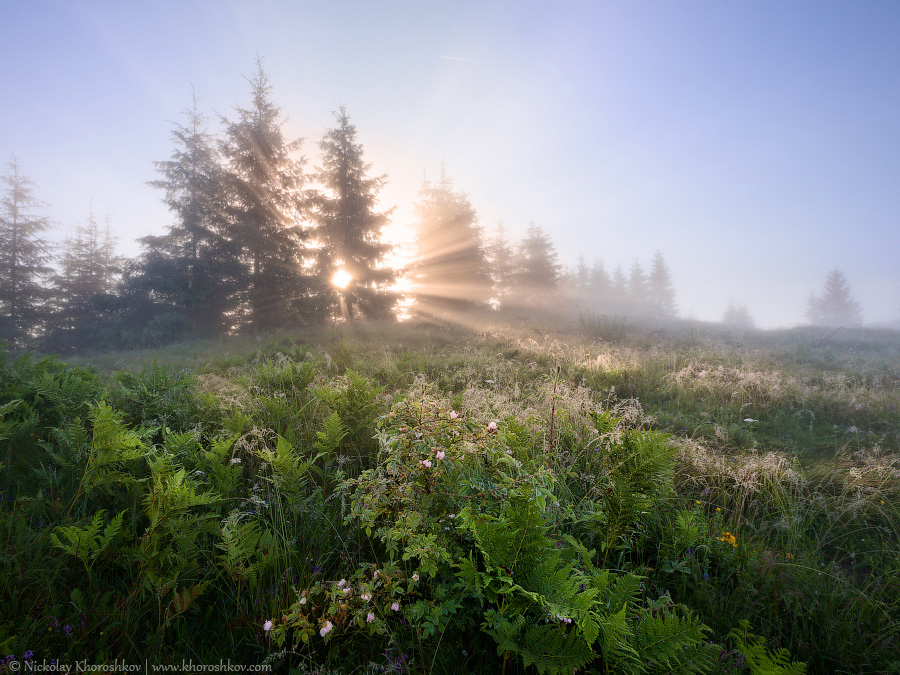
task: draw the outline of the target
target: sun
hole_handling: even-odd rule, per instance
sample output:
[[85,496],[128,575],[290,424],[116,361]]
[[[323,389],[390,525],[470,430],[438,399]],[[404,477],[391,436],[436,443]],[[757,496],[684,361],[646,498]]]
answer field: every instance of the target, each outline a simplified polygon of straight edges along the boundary
[[353,279],[351,274],[343,268],[339,268],[332,277],[331,282],[337,289],[344,290],[349,286]]

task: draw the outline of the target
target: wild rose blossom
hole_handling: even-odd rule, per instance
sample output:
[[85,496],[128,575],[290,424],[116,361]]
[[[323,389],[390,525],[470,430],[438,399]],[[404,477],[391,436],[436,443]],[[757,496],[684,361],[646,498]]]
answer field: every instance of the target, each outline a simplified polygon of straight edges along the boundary
[[498,426],[496,422],[492,421],[487,426],[487,430],[490,432],[494,432],[498,431]]
[[374,621],[375,617],[374,612],[369,612],[366,618],[367,623],[371,623]]
[[445,452],[442,450],[441,450],[436,453],[436,459],[441,460],[445,457]]
[[459,416],[456,412],[451,410],[449,414],[450,419],[453,420],[457,419]]
[[271,620],[267,620],[263,625],[263,629],[267,632],[271,630],[273,626],[273,624]]
[[391,609],[394,611],[399,611],[400,607],[399,602],[394,602],[393,604],[392,602]]
[[331,622],[327,620],[324,625],[320,630],[320,634],[323,638],[332,630],[333,626]]

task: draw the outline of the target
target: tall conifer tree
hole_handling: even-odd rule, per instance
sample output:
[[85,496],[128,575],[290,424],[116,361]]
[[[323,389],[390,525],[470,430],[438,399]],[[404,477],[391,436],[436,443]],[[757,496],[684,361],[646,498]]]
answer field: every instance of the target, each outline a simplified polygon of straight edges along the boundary
[[326,292],[333,313],[339,297],[344,301],[347,319],[361,313],[366,317],[383,319],[395,316],[392,311],[398,296],[388,288],[396,277],[396,272],[381,265],[393,246],[382,241],[382,227],[388,223],[390,212],[375,211],[379,193],[386,181],[386,176],[368,176],[372,166],[363,160],[363,147],[356,139],[357,132],[343,105],[335,114],[336,126],[326,132],[320,144],[322,165],[318,173],[318,180],[328,192],[318,198],[315,219],[317,223],[316,234],[319,240],[317,275],[320,279],[333,280]]
[[674,286],[669,269],[661,252],[656,250],[652,263],[650,273],[647,279],[648,308],[650,316],[657,319],[671,319],[676,317],[677,311]]
[[556,295],[559,286],[561,269],[555,247],[547,234],[532,221],[527,229],[525,239],[520,243],[515,272],[515,291],[516,303],[523,307],[548,307]]
[[13,155],[7,165],[7,172],[0,178],[0,182],[4,187],[0,197],[0,339],[16,346],[24,346],[32,341],[40,330],[47,314],[48,291],[43,282],[53,270],[47,264],[50,258],[50,245],[41,235],[51,226],[50,219],[39,214],[44,205],[36,198],[34,182],[21,174],[17,157]]
[[492,303],[502,309],[510,296],[514,284],[515,262],[515,250],[506,235],[506,229],[503,223],[499,222],[496,228],[494,236],[490,239],[486,247],[493,293]]
[[248,327],[256,331],[314,318],[310,310],[313,292],[310,277],[305,273],[304,244],[308,237],[302,226],[309,204],[302,158],[296,157],[303,140],[287,140],[282,130],[286,120],[272,98],[272,86],[258,58],[256,74],[250,80],[252,101],[249,108],[236,108],[237,120],[226,123],[222,153],[227,163],[225,182],[228,192],[229,237],[240,247],[242,259],[248,267],[249,283],[245,295]]
[[592,266],[590,272],[590,278],[588,288],[588,294],[589,298],[588,307],[601,313],[608,313],[613,311],[612,282],[608,273],[602,260],[596,260]]
[[171,160],[154,162],[162,178],[149,184],[165,192],[164,201],[176,218],[165,235],[145,237],[141,241],[145,248],[143,274],[133,282],[153,294],[164,310],[177,313],[183,323],[199,335],[208,336],[227,332],[234,320],[230,316],[237,307],[236,294],[245,280],[244,269],[239,260],[240,249],[228,236],[226,215],[227,199],[221,162],[212,137],[206,129],[207,118],[198,110],[198,102],[195,96],[192,108],[185,111],[186,124],[176,124],[172,133],[174,148]]
[[647,276],[642,266],[636,258],[632,263],[628,279],[628,292],[629,314],[640,316],[647,314],[648,300],[649,297]]
[[611,302],[610,305],[614,314],[626,314],[630,313],[629,306],[629,282],[628,278],[625,274],[621,264],[617,264],[612,276]]
[[66,238],[58,259],[59,272],[53,277],[53,313],[49,320],[45,346],[55,351],[64,351],[72,349],[84,349],[98,346],[96,336],[104,306],[114,292],[121,262],[115,251],[115,238],[112,233],[108,214],[103,228],[99,223],[91,206],[85,223],[76,228],[74,236]]
[[812,325],[831,326],[858,326],[862,324],[861,306],[852,296],[849,284],[841,270],[833,269],[827,274],[823,295],[819,297],[811,294],[806,314]]
[[491,294],[491,277],[475,210],[466,195],[453,189],[452,182],[442,169],[441,179],[436,183],[425,180],[420,189],[417,205],[419,258],[415,266],[417,307],[420,313],[440,315],[487,307]]

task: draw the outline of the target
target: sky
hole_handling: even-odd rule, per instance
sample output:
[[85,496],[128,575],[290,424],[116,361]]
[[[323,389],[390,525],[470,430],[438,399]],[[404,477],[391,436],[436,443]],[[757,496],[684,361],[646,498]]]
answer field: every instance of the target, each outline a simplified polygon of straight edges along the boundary
[[522,238],[531,220],[551,235],[563,264],[601,259],[608,270],[638,261],[647,269],[657,248],[670,267],[681,315],[719,321],[729,301],[745,305],[761,328],[798,325],[811,292],[821,293],[828,271],[842,269],[868,324],[900,319],[900,67],[900,4],[892,0],[756,0],[752,2],[629,0],[580,2],[448,1],[157,0],[153,2],[0,0],[0,84],[0,161],[17,154],[22,173],[34,180],[59,239],[85,221],[90,210],[109,217],[124,255],[138,255],[137,237],[162,233],[172,219],[150,181],[158,178],[152,162],[170,159],[172,127],[195,96],[214,119],[233,119],[235,106],[249,106],[249,82],[259,55],[286,116],[285,134],[300,139],[311,169],[318,162],[318,143],[338,106],[346,104],[374,173],[388,175],[381,204],[394,208],[389,238],[409,241],[415,219],[413,206],[424,175],[436,179],[443,165],[456,188],[468,194],[489,236],[501,220],[513,238]]

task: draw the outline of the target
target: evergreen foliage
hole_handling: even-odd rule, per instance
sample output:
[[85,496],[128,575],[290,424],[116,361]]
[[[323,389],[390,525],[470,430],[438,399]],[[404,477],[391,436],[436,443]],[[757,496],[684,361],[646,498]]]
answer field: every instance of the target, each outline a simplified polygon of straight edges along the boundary
[[647,278],[647,292],[650,317],[657,319],[671,319],[677,317],[677,311],[674,286],[669,269],[661,252],[657,250],[654,255],[650,272]]
[[309,196],[305,187],[307,178],[303,171],[304,160],[296,157],[303,140],[288,141],[281,130],[286,121],[272,98],[272,87],[259,59],[256,72],[251,79],[251,104],[249,108],[236,107],[234,121],[225,121],[225,137],[220,149],[226,163],[224,183],[227,194],[227,236],[241,251],[241,259],[246,267],[249,283],[240,294],[241,302],[239,308],[245,316],[241,322],[255,332],[314,319],[312,310],[317,289],[305,269],[304,245],[309,236],[302,225],[309,208]]
[[549,308],[557,296],[561,269],[555,247],[547,234],[539,227],[532,222],[527,229],[526,236],[519,246],[514,275],[514,292],[513,303],[523,308]]
[[392,310],[398,299],[388,288],[398,275],[396,271],[384,266],[385,257],[394,247],[381,241],[381,230],[388,222],[389,213],[375,212],[379,193],[386,181],[386,176],[368,177],[372,165],[364,161],[362,145],[356,140],[356,129],[343,106],[334,114],[336,126],[326,132],[320,143],[322,165],[318,173],[318,179],[327,191],[317,199],[315,217],[320,247],[317,251],[317,278],[331,280],[338,269],[342,269],[352,277],[346,289],[336,289],[331,283],[326,291],[330,313],[335,315],[340,294],[345,302],[347,317],[352,319],[356,314],[375,319],[386,319],[393,316]]
[[501,221],[497,226],[494,236],[489,240],[486,247],[493,292],[492,305],[503,307],[513,292],[515,269],[515,251],[510,241],[507,237],[505,225]]
[[53,278],[53,312],[49,318],[45,346],[56,351],[83,350],[98,346],[98,333],[107,327],[109,319],[105,310],[114,296],[122,262],[117,254],[108,214],[102,231],[91,207],[85,224],[76,228],[75,235],[64,242],[58,261],[59,271]]
[[843,273],[837,269],[833,269],[828,274],[825,281],[823,296],[819,297],[813,294],[809,298],[806,315],[812,325],[835,327],[840,326],[858,326],[862,324],[862,317],[860,304],[853,299],[849,285]]
[[636,258],[631,265],[627,283],[627,291],[626,302],[629,308],[628,313],[633,315],[642,316],[646,316],[649,312],[650,299],[647,275],[639,261]]
[[730,299],[727,306],[721,323],[733,328],[746,330],[755,328],[755,323],[749,311],[745,305],[736,303]]
[[0,179],[4,189],[0,201],[0,340],[21,347],[34,340],[42,329],[47,313],[48,289],[44,282],[51,272],[49,243],[42,235],[50,226],[50,219],[39,214],[44,205],[36,198],[34,182],[21,174],[17,157],[13,155],[6,165],[7,170]]
[[149,182],[151,186],[164,191],[164,200],[175,218],[165,235],[145,237],[141,241],[145,249],[140,275],[130,280],[133,287],[151,296],[162,312],[174,313],[184,325],[200,336],[219,335],[231,331],[233,320],[228,317],[238,308],[237,292],[246,284],[245,271],[239,260],[240,249],[229,236],[227,215],[228,199],[221,160],[213,138],[206,129],[207,119],[199,110],[196,96],[192,108],[184,112],[185,124],[176,124],[172,134],[174,149],[171,159],[154,163],[162,179]]
[[418,258],[413,270],[416,287],[417,313],[438,316],[486,307],[491,295],[491,277],[475,210],[465,194],[455,191],[451,180],[442,169],[441,176],[438,182],[423,181],[416,206],[418,232]]

